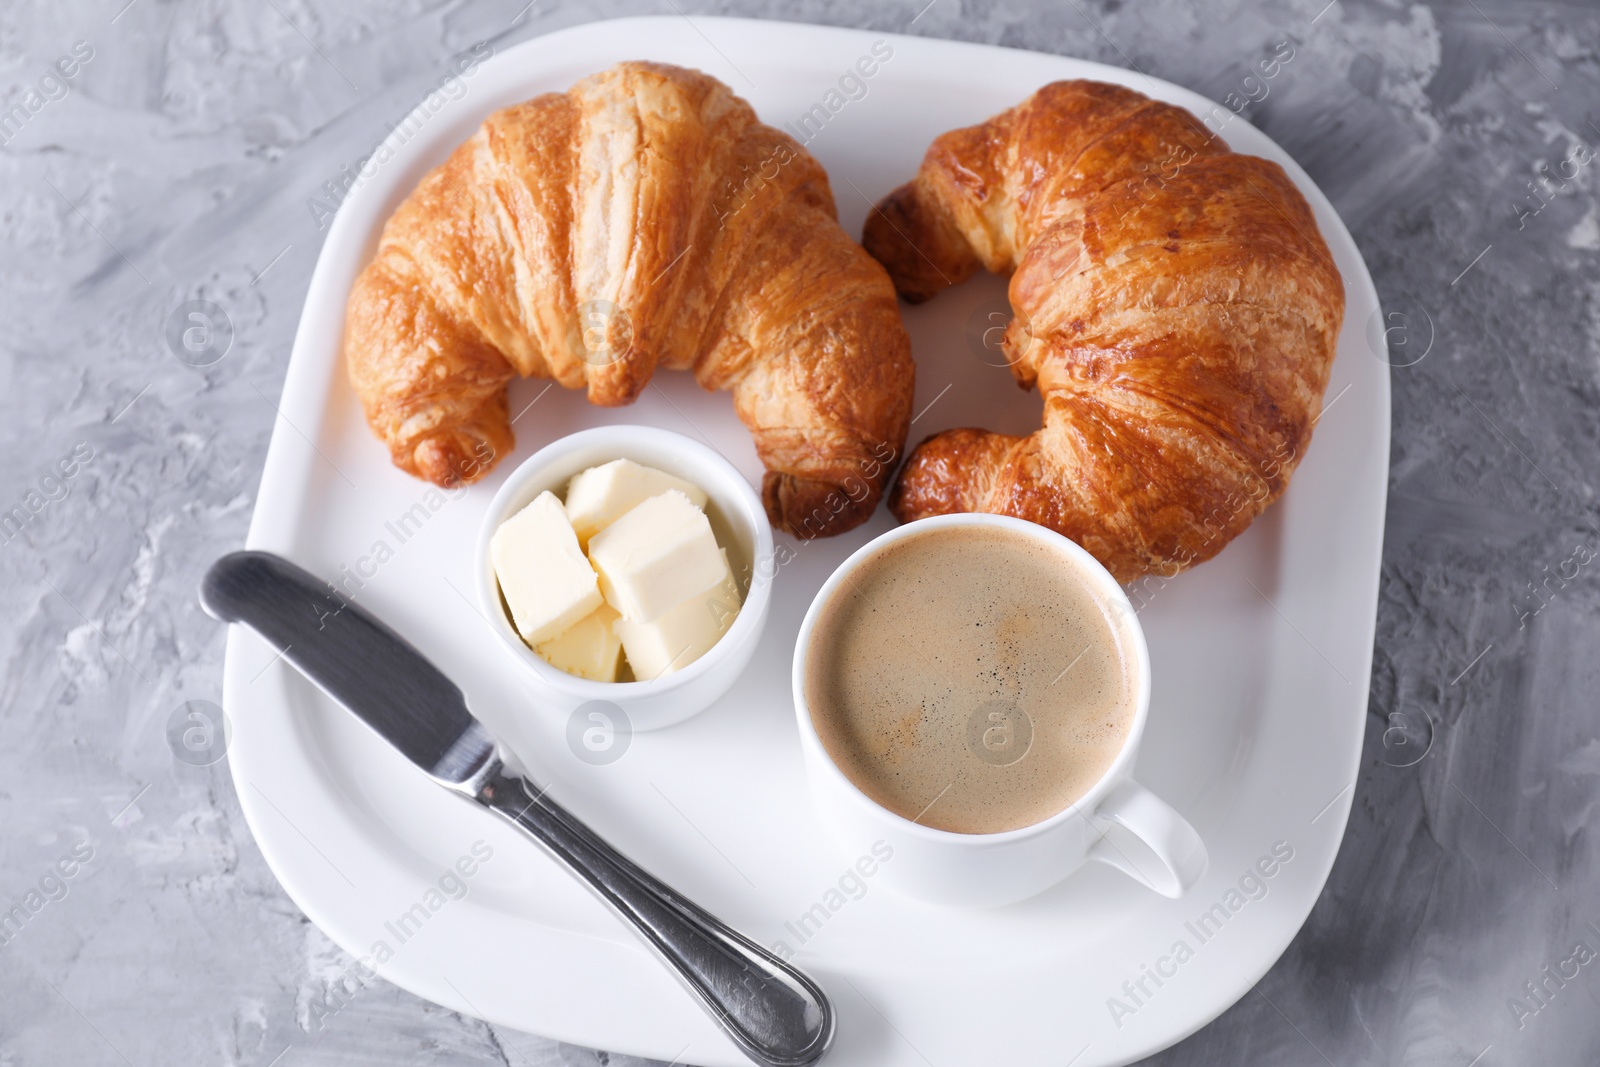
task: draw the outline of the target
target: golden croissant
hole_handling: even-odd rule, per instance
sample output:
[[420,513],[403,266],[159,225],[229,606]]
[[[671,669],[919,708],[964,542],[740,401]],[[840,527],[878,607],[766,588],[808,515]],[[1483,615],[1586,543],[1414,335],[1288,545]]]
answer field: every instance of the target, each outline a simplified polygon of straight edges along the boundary
[[543,95],[495,113],[397,208],[349,297],[345,342],[348,372],[371,426],[400,468],[441,485],[476,480],[513,444],[505,387],[514,376],[550,378],[604,406],[626,405],[641,393],[658,367],[691,370],[703,388],[728,390],[766,468],[762,498],[775,525],[803,537],[843,532],[864,520],[876,505],[907,436],[914,370],[894,291],[885,271],[840,229],[825,171],[792,137],[760,123],[750,106],[717,80],[699,72],[652,63],[624,63],[578,82],[568,93]]
[[918,445],[891,492],[890,507],[901,521],[954,511],[992,512],[1033,520],[1078,541],[1124,582],[1145,574],[1169,575],[1213,556],[1283,492],[1310,439],[1330,372],[1343,314],[1342,282],[1306,202],[1278,164],[1233,152],[1188,112],[1121,87],[1086,80],[1048,84],[1020,105],[979,125],[946,133],[933,142],[914,180],[884,198],[867,222],[863,244],[888,269],[901,295],[916,303],[984,268],[1008,275],[1013,316],[1001,343],[1020,386],[1038,387],[1045,402],[1043,429],[1023,438],[964,428],[937,434]]

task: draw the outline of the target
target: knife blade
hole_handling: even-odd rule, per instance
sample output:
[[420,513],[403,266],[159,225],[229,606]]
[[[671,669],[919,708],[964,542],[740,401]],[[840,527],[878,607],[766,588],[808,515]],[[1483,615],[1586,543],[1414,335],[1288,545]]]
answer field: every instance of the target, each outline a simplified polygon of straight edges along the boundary
[[533,783],[506,770],[492,735],[471,715],[461,689],[396,632],[327,583],[285,559],[267,552],[243,551],[217,559],[202,581],[201,604],[217,620],[247,625],[273,644],[284,658],[397,749],[438,784],[477,803],[519,828],[578,876],[652,948],[742,1051],[762,1067],[806,1067],[824,1056],[834,1035],[834,1010],[824,992],[809,976],[783,961],[633,863]]

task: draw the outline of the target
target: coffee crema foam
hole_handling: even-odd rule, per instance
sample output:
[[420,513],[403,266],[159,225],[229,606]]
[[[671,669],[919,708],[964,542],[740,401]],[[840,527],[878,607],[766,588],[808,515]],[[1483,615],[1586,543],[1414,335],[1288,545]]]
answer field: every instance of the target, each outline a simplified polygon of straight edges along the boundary
[[946,527],[895,541],[848,574],[817,617],[805,665],[805,694],[813,723],[829,757],[858,788],[883,807],[926,826],[962,833],[993,833],[1029,826],[1068,808],[1102,777],[1126,741],[1138,698],[1131,636],[1076,561],[1045,543],[1016,531],[986,527]]

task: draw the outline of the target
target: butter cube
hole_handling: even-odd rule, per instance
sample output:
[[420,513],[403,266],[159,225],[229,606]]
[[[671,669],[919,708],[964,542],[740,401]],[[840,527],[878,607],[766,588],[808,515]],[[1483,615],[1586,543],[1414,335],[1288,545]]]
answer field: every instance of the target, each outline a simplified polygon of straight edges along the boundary
[[553,666],[569,674],[596,681],[615,682],[621,670],[623,651],[621,639],[612,626],[621,616],[609,605],[602,603],[597,609],[571,626],[561,635],[537,646],[536,653]]
[[652,680],[680,670],[697,659],[712,647],[730,627],[742,606],[738,589],[724,550],[721,554],[724,578],[717,586],[682,603],[652,622],[638,623],[619,618],[614,625],[636,678],[642,681]]
[[594,536],[589,545],[589,558],[598,574],[602,596],[630,622],[650,622],[692,597],[712,589],[722,581],[728,570],[705,514],[684,492],[669,490],[640,503]]
[[519,634],[533,647],[557,637],[603,604],[596,573],[580,548],[559,498],[547,491],[499,526],[490,542],[491,559],[503,595]]
[[702,509],[707,501],[706,495],[699,487],[660,470],[623,458],[584,470],[570,480],[565,501],[568,517],[581,544],[586,544],[598,532],[647,499],[672,489],[680,491]]

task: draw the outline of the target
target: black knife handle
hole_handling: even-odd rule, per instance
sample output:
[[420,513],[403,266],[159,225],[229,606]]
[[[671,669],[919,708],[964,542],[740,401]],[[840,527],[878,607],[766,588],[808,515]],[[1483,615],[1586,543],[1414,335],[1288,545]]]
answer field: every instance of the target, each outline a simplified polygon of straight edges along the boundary
[[532,784],[501,770],[490,779],[475,799],[522,829],[581,878],[643,937],[747,1055],[765,1067],[805,1067],[823,1057],[833,1037],[835,1013],[823,991],[805,974],[743,936],[629,860]]
[[283,557],[263,551],[239,551],[220,558],[207,570],[199,595],[205,611],[222,621],[247,625],[265,638],[283,657],[353,713],[375,727],[382,736],[416,764],[434,773],[463,733],[474,723],[461,690],[406,640],[330,582],[320,579]]

